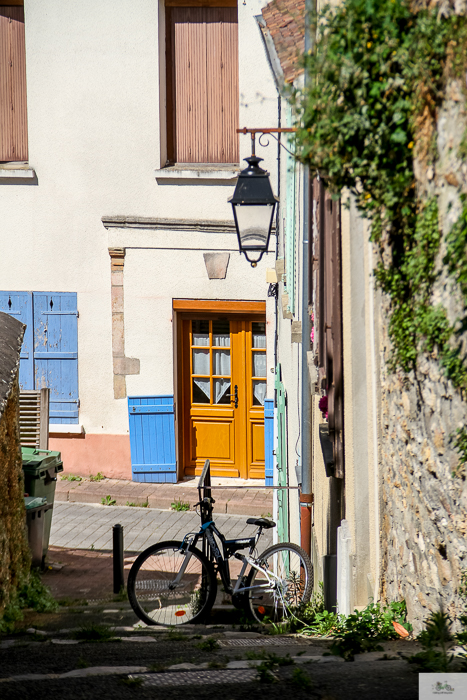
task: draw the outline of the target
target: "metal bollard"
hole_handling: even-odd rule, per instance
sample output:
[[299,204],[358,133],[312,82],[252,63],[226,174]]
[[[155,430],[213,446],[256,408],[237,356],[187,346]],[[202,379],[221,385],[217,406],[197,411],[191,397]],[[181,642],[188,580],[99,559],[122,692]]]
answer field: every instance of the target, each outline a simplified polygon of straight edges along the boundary
[[119,524],[113,525],[113,590],[114,594],[118,594],[124,587],[123,547],[123,526]]

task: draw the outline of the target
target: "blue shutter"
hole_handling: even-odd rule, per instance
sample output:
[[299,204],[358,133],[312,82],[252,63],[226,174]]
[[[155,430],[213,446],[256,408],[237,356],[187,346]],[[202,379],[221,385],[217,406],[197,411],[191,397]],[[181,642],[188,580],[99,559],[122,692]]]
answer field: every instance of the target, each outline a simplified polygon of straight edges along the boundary
[[77,335],[77,293],[52,293],[34,292],[34,360],[35,388],[50,387],[50,419],[52,423],[78,423],[78,358]]
[[23,390],[30,390],[34,389],[33,370],[33,315],[32,292],[0,292],[0,311],[7,313],[26,325],[26,329],[21,350],[20,359],[20,373],[19,377],[20,387]]
[[264,425],[265,447],[265,486],[273,486],[273,461],[274,439],[274,401],[271,399],[265,399],[264,404]]
[[167,482],[176,483],[174,404],[174,397],[170,395],[158,395],[156,396],[140,396],[128,397],[130,445],[131,451],[132,477],[134,481],[163,483]]

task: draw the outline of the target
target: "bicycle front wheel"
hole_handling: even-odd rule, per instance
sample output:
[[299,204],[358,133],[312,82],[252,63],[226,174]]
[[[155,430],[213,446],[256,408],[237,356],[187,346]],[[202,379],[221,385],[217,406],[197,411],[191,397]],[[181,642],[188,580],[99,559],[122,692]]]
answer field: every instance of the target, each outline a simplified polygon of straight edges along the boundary
[[207,558],[198,549],[189,547],[187,551],[182,551],[182,541],[168,541],[151,546],[139,555],[130,570],[127,585],[129,600],[137,616],[148,625],[178,625],[202,621],[210,611],[214,603],[217,585],[213,569]]
[[251,569],[247,581],[249,609],[256,620],[260,622],[281,622],[290,617],[291,611],[302,603],[306,603],[310,600],[313,584],[313,566],[307,553],[300,547],[291,543],[279,543],[265,550],[258,560],[261,570]]

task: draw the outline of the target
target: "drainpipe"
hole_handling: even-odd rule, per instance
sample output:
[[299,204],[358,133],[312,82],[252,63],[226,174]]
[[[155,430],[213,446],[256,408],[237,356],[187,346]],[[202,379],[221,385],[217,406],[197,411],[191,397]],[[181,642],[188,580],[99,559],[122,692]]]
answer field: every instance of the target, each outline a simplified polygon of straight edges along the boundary
[[[312,411],[311,390],[308,369],[307,353],[310,347],[309,283],[310,269],[309,271],[310,249],[309,239],[310,231],[310,206],[311,202],[309,169],[305,168],[303,176],[303,221],[302,252],[302,308],[301,312],[302,328],[302,372],[301,395],[302,410],[301,425],[301,479],[300,502],[300,518],[301,546],[311,557],[311,532],[312,518],[311,514],[313,498],[312,489]],[[316,0],[306,0],[305,9],[305,55],[313,48],[314,38],[312,31],[312,22],[316,7]],[[305,70],[304,82],[305,88],[309,82],[309,78]]]

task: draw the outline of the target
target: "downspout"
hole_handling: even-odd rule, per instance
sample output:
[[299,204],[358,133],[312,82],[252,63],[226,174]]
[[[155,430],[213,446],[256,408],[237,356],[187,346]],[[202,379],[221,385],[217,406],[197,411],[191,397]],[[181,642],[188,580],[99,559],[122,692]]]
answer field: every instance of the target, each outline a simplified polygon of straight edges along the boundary
[[[311,390],[309,378],[307,353],[310,348],[310,333],[311,329],[309,309],[309,281],[310,271],[309,267],[310,235],[310,181],[309,168],[305,167],[303,175],[303,216],[302,257],[302,308],[301,312],[302,328],[302,372],[301,395],[302,412],[301,425],[301,479],[300,502],[300,524],[301,546],[311,557],[311,530],[312,518],[311,514],[313,498],[312,487],[312,409]],[[305,7],[305,56],[313,49],[314,41],[312,22],[316,7],[316,0],[306,0]],[[309,77],[305,69],[304,82],[305,89],[309,84]]]

